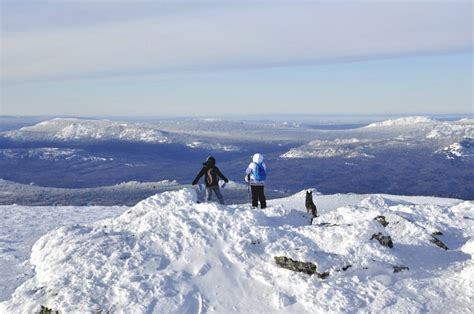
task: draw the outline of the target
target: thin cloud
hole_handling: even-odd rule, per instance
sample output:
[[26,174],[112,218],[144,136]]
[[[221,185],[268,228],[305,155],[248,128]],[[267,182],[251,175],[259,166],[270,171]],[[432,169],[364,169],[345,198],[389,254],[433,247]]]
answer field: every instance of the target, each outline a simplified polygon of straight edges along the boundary
[[221,68],[250,67],[262,67],[270,65],[283,65],[390,57],[401,55],[472,51],[472,8],[470,2],[394,2],[380,3],[368,2],[350,3],[326,3],[289,5],[247,4],[181,11],[174,14],[162,14],[156,17],[147,16],[121,22],[109,19],[105,24],[92,23],[85,25],[2,33],[2,81],[7,82],[30,80],[57,79],[107,75],[131,75],[144,72],[153,73]]

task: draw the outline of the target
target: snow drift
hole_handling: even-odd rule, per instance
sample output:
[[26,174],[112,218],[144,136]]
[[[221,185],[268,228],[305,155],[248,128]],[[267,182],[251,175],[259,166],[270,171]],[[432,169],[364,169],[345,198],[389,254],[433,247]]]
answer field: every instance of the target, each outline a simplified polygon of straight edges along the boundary
[[[117,218],[104,220],[88,226],[77,225],[59,228],[41,237],[33,247],[31,257],[36,274],[17,289],[10,300],[0,304],[0,310],[8,312],[37,312],[41,305],[64,312],[80,312],[197,313],[213,311],[222,312],[234,311],[247,313],[284,311],[306,313],[322,312],[387,311],[417,311],[456,312],[473,310],[474,263],[472,258],[474,241],[474,203],[448,199],[375,195],[319,195],[314,198],[320,215],[310,226],[304,210],[304,192],[288,198],[271,201],[265,210],[253,209],[246,205],[197,204],[194,190],[184,189],[153,196],[139,203]],[[274,262],[275,255],[315,264],[318,272],[329,272],[329,276],[324,279],[280,268]],[[393,248],[383,246],[373,237],[375,233],[392,237]],[[448,246],[448,251],[436,245],[436,239]]]

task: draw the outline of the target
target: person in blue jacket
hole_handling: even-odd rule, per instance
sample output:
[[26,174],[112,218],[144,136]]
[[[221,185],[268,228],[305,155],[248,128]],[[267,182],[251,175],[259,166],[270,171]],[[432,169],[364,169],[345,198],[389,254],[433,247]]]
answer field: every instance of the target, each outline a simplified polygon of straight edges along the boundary
[[245,174],[246,172],[245,180],[250,184],[252,195],[252,207],[258,207],[258,202],[260,202],[261,209],[266,208],[266,198],[264,193],[264,189],[266,176],[266,166],[263,160],[263,155],[259,153],[255,153],[253,157],[251,162],[247,168]]

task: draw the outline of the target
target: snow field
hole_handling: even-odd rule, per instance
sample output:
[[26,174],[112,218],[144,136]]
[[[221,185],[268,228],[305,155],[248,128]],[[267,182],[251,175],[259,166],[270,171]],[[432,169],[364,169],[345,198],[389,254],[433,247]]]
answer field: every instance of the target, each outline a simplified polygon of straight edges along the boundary
[[[473,297],[474,203],[448,199],[378,195],[315,195],[319,215],[310,226],[304,207],[304,191],[288,198],[269,201],[270,206],[263,210],[244,205],[197,204],[194,189],[184,189],[152,196],[126,211],[121,216],[100,221],[88,226],[77,225],[61,227],[43,236],[33,246],[31,258],[36,274],[17,289],[10,300],[0,304],[0,311],[37,312],[40,305],[66,312],[95,312],[101,310],[114,312],[163,313],[242,312],[297,312],[301,313],[374,311],[391,312],[462,312],[474,310]],[[318,272],[330,272],[329,278],[323,279],[279,268],[273,258],[282,255],[300,261],[316,263]],[[391,235],[394,245],[393,249],[383,246],[371,237],[376,233]],[[450,249],[444,250],[432,243],[432,232],[443,232],[438,236]],[[373,218],[384,215],[389,224],[385,227]],[[410,269],[394,273],[394,266],[404,266]]]
[[[64,225],[73,225],[78,223],[85,224],[94,222],[109,217],[116,216],[124,212],[128,208],[124,206],[30,206],[7,205],[9,206],[0,206],[0,301],[3,301],[10,297],[16,287],[34,275],[34,271],[29,260],[33,244],[43,235],[52,230]],[[8,184],[11,182],[5,181],[4,184]]]

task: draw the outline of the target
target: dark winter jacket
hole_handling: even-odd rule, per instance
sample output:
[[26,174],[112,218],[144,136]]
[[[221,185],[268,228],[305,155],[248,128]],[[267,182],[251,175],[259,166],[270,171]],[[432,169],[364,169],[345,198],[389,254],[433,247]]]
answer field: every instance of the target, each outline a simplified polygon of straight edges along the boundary
[[205,177],[205,181],[206,187],[218,186],[219,177],[225,181],[227,184],[228,180],[220,171],[215,165],[215,158],[211,157],[204,163],[203,164],[204,166],[196,177],[192,183],[192,185],[193,185],[197,184],[200,178],[204,175]]

